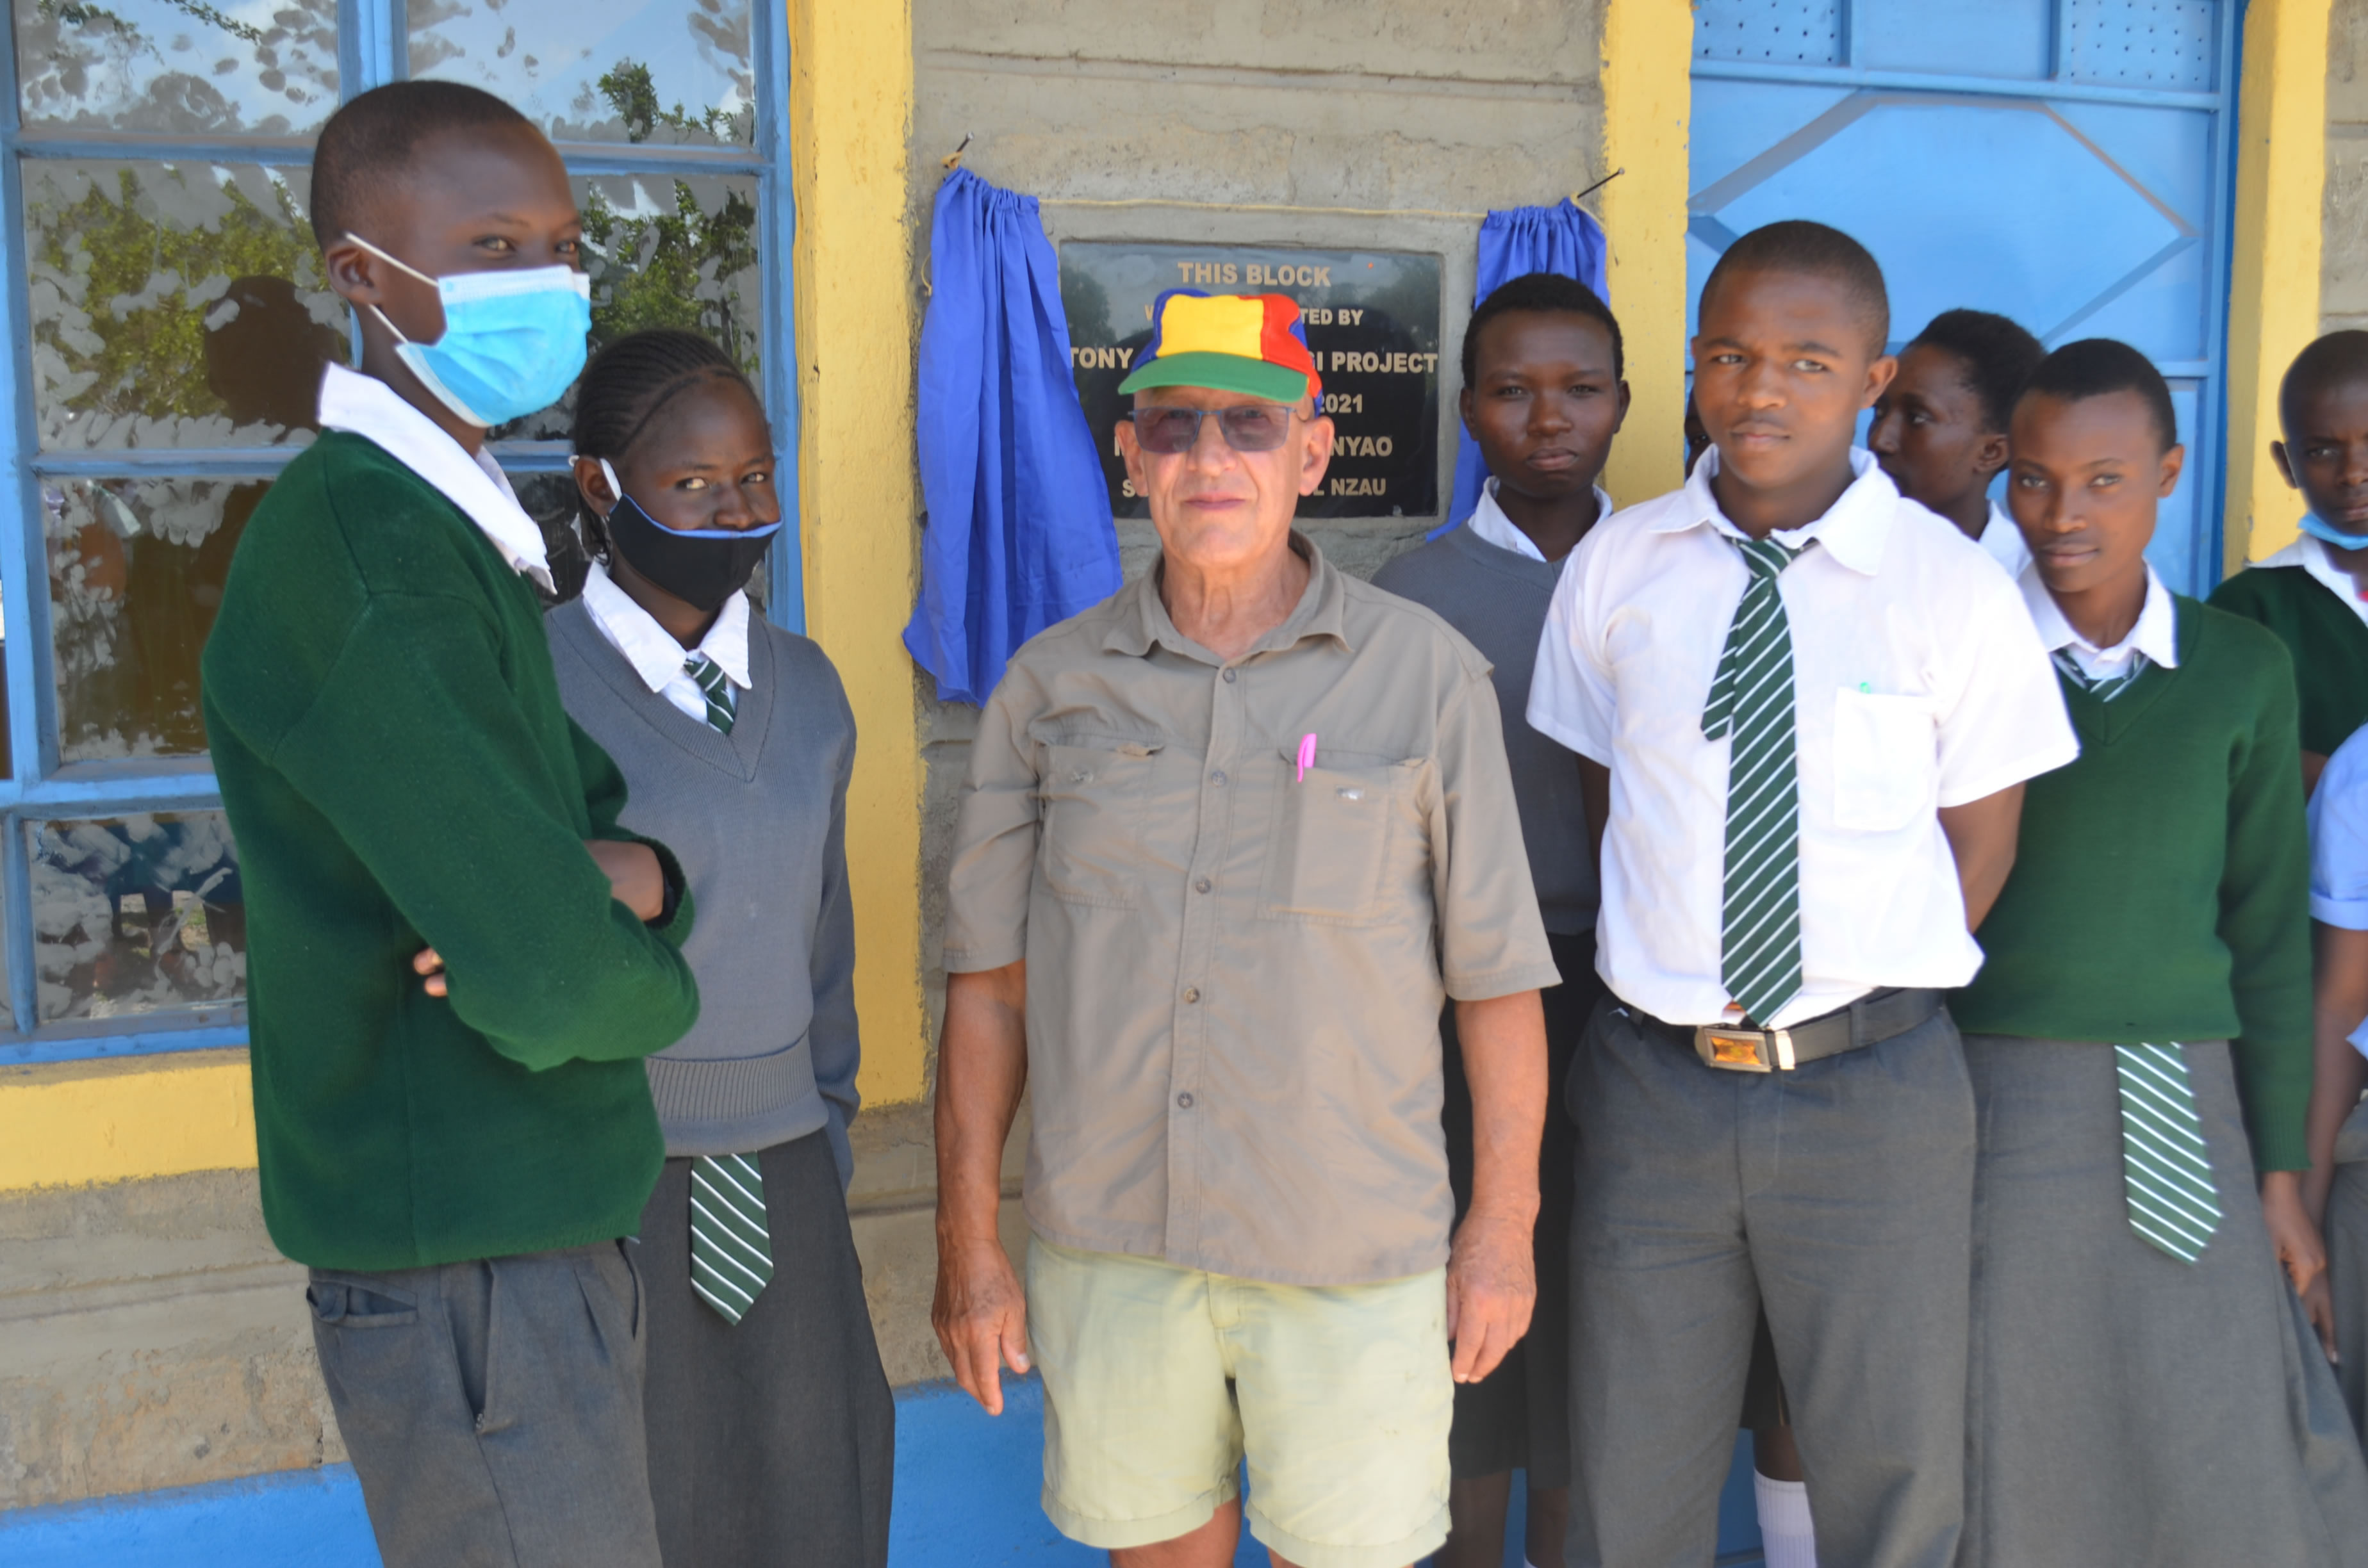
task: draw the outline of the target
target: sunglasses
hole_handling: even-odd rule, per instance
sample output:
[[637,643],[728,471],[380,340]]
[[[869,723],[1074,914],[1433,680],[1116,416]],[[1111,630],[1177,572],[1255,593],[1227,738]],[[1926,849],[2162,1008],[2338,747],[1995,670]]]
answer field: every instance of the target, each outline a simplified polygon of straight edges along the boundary
[[1128,415],[1137,430],[1139,446],[1147,453],[1175,456],[1190,450],[1197,443],[1204,416],[1214,414],[1227,446],[1238,453],[1262,452],[1279,449],[1289,437],[1292,415],[1291,408],[1276,404],[1248,404],[1211,411],[1187,407],[1159,406],[1138,409]]

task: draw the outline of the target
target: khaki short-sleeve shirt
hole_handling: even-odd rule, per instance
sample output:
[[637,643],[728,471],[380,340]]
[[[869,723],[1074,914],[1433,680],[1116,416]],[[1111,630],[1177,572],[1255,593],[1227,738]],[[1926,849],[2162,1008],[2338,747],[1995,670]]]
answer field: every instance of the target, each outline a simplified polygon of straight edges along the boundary
[[[960,809],[949,892],[945,963],[951,972],[989,971],[1025,958],[1032,1135],[1024,1192],[1030,1224],[1049,1241],[1272,1282],[1339,1286],[1404,1277],[1444,1263],[1452,1212],[1440,1122],[1443,1083],[1438,1023],[1443,997],[1483,1000],[1557,983],[1527,866],[1487,664],[1431,612],[1340,574],[1295,534],[1312,580],[1292,616],[1230,665],[1177,631],[1160,601],[1156,570],[1021,648],[984,710]],[[1297,756],[1312,733],[1315,758],[1301,777]]]

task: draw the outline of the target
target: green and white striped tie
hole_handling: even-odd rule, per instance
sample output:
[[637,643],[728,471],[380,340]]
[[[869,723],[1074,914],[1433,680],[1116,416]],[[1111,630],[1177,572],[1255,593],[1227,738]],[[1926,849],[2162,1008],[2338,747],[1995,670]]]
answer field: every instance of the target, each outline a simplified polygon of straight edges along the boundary
[[2053,660],[2059,672],[2101,703],[2108,703],[2128,689],[2149,665],[2144,653],[2134,654],[2124,671],[2106,676],[2092,676],[2078,664],[2070,647],[2054,651]]
[[736,1325],[774,1275],[761,1175],[753,1154],[696,1157],[691,1167],[690,1271],[693,1291],[729,1322]]
[[2194,1263],[2203,1251],[2221,1219],[2213,1174],[2182,1048],[2173,1044],[2115,1045],[2123,1127],[2125,1188],[2131,1226],[2144,1239],[2181,1262]]
[[736,694],[727,675],[713,659],[702,653],[693,653],[686,659],[684,668],[700,688],[705,699],[707,722],[720,733],[729,735],[736,717]]
[[1764,1028],[1803,987],[1799,895],[1799,814],[1793,655],[1788,619],[1778,585],[1779,575],[1800,552],[1773,540],[1732,540],[1752,574],[1735,612],[1702,719],[1702,733],[1711,740],[1731,735],[1725,830],[1721,982],[1751,1019]]

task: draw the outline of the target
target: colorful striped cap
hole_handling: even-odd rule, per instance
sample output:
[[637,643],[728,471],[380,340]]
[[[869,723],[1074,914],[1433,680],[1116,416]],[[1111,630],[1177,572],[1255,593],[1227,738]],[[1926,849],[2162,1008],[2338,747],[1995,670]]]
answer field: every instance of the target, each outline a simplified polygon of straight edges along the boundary
[[1190,386],[1238,392],[1287,403],[1321,392],[1321,382],[1306,342],[1297,302],[1281,294],[1211,296],[1186,290],[1170,290],[1159,295],[1153,307],[1153,334],[1118,390],[1121,394],[1163,386]]

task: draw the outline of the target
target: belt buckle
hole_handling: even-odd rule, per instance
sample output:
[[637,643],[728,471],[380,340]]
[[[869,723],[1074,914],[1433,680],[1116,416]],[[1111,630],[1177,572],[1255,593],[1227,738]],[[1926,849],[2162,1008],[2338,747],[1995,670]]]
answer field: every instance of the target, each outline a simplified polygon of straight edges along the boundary
[[1730,1071],[1761,1073],[1793,1070],[1795,1063],[1793,1047],[1788,1029],[1762,1030],[1718,1026],[1700,1026],[1694,1031],[1695,1049],[1700,1059],[1710,1067]]

